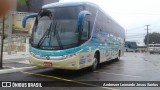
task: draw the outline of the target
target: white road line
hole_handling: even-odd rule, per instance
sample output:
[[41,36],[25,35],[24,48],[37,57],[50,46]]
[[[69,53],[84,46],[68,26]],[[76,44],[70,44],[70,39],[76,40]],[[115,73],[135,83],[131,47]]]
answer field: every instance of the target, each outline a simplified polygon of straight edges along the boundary
[[27,71],[32,70],[41,69],[39,67],[31,66],[33,67],[28,67],[18,68],[14,68],[14,67],[11,69],[6,69],[0,70],[0,74],[15,73],[16,72],[24,71],[29,70]]
[[[146,71],[155,70],[157,69],[153,67],[149,68],[148,67],[143,69],[140,68],[142,67],[135,67],[137,68],[131,67],[127,68],[129,67],[125,68],[127,67],[117,67],[118,68],[116,69],[120,68],[129,70],[133,70]],[[114,67],[109,67],[111,68],[117,68],[115,67],[113,66]]]
[[141,71],[148,70],[155,70],[153,69],[144,69],[136,68],[132,68],[128,67],[130,68],[126,67],[128,68],[124,67],[112,66],[107,66],[109,67],[105,67],[105,69],[109,68],[116,69],[120,69],[133,70],[137,70]]
[[30,65],[29,61],[20,61],[16,63],[23,64]]
[[122,74],[110,73],[106,72],[94,71],[96,73],[100,73],[113,75],[123,76],[134,77],[140,78],[141,76],[132,75]]

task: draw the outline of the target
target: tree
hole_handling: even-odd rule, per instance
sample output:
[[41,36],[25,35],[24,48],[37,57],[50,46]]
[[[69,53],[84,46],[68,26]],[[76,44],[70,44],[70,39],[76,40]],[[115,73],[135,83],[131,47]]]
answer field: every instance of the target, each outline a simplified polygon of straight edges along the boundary
[[27,8],[28,13],[30,11],[30,7],[29,0],[18,0],[18,5],[23,6],[25,6],[26,4]]
[[[149,44],[160,44],[160,33],[154,32],[153,33],[149,33]],[[144,41],[144,42],[147,46],[147,36],[146,34]]]
[[26,0],[18,0],[18,5],[22,6],[26,5]]
[[0,17],[4,17],[4,15],[8,12],[11,7],[11,2],[10,4],[8,0],[0,0]]

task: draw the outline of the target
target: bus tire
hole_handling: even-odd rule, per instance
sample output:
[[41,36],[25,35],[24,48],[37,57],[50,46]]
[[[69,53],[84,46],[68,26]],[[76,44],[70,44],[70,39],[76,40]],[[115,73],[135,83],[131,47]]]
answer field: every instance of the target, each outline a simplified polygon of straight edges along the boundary
[[120,60],[121,52],[120,50],[118,53],[118,57],[114,60],[117,62]]
[[89,69],[91,70],[89,71],[95,71],[97,69],[98,63],[98,56],[95,52],[95,54],[93,58],[94,61],[92,65]]

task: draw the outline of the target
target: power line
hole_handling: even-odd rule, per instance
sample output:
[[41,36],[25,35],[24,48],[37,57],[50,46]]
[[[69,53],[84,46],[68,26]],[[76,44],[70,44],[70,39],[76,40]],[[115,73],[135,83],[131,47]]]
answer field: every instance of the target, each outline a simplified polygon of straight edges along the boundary
[[135,36],[146,35],[146,33],[129,33],[128,36]]
[[[160,19],[157,20],[153,22],[152,23],[152,28],[160,28],[159,23]],[[143,24],[142,26],[138,26],[134,28],[128,28],[127,30],[128,32],[132,32],[132,30],[138,30],[142,28],[144,28]]]
[[139,14],[140,16],[140,14],[143,15],[160,15],[160,13],[140,13],[136,12],[138,13],[134,12],[136,13],[124,12],[111,12],[109,13],[116,14],[129,14],[127,15],[131,14],[129,15],[135,15]]
[[133,36],[131,37],[126,37],[129,38],[142,38],[140,37],[144,38],[144,36]]

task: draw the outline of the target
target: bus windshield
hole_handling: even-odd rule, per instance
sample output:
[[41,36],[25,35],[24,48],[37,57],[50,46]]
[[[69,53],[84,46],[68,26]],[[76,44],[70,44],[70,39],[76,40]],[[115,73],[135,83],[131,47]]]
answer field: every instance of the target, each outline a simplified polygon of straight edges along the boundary
[[68,8],[63,7],[59,7],[47,9],[42,9],[39,14],[36,20],[35,21],[34,28],[33,26],[31,45],[37,48],[44,49],[53,49],[57,50],[61,49],[65,49],[77,46],[79,33],[78,34],[77,25],[77,19],[79,12],[83,10],[83,7],[81,6],[78,6],[74,7],[66,7]]

